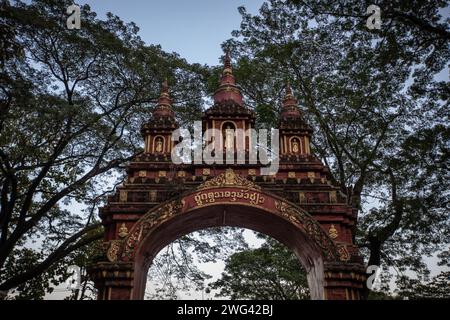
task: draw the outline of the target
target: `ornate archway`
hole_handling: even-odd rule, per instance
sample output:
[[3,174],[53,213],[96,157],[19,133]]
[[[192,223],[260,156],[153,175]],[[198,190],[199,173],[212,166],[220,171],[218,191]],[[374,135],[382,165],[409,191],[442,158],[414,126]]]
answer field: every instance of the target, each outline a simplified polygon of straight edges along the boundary
[[[280,197],[263,190],[256,184],[234,173],[232,168],[200,185],[195,191],[189,192],[153,208],[138,220],[127,234],[120,240],[111,241],[105,255],[109,261],[97,264],[99,270],[95,277],[97,281],[108,278],[106,268],[112,270],[117,281],[105,281],[100,287],[99,297],[103,299],[142,299],[144,295],[147,271],[153,259],[161,249],[178,238],[191,232],[209,227],[230,226],[248,228],[270,236],[291,248],[297,256],[307,272],[312,299],[327,299],[325,275],[333,271],[332,266],[348,264],[349,256],[346,245],[337,243],[327,234],[316,220],[304,210]],[[363,278],[362,274],[354,275],[353,284],[347,286],[346,291],[360,288],[359,280]],[[126,273],[125,279],[120,279],[120,271]],[[357,267],[353,272],[360,271]],[[355,290],[353,297],[358,294]]]
[[[99,291],[98,299],[142,299],[145,286],[145,277],[148,268],[157,252],[177,238],[193,231],[215,226],[235,226],[249,228],[269,235],[283,243],[293,250],[307,271],[311,295],[315,299],[359,299],[365,282],[364,264],[354,240],[357,218],[357,210],[349,205],[346,196],[339,187],[333,186],[329,169],[311,153],[310,144],[312,130],[304,121],[290,87],[286,91],[279,122],[279,171],[273,175],[262,175],[261,164],[242,163],[234,164],[219,164],[191,163],[176,165],[171,162],[171,152],[175,142],[171,141],[171,135],[177,126],[167,86],[165,82],[151,120],[143,124],[141,131],[145,141],[145,149],[127,167],[128,176],[124,184],[118,187],[115,194],[108,197],[108,204],[99,211],[104,227],[104,254],[90,269],[90,275]],[[236,129],[245,131],[254,127],[255,114],[243,104],[243,99],[232,73],[230,60],[227,55],[220,84],[214,95],[214,105],[203,113],[202,130],[221,128],[223,124],[233,120]],[[154,147],[154,137],[160,137],[166,142],[161,150]],[[243,144],[246,161],[249,157],[250,141],[247,136]],[[291,146],[292,139],[297,139],[297,148]]]

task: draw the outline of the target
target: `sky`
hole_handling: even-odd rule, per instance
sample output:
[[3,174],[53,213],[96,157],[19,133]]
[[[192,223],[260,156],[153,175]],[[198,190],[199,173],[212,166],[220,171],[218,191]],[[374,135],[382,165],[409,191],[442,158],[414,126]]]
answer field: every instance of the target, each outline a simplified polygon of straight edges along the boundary
[[238,6],[245,6],[249,13],[256,13],[263,2],[262,0],[139,0],[83,0],[75,3],[80,4],[89,4],[92,10],[97,13],[99,18],[104,19],[107,12],[111,12],[127,22],[134,22],[139,26],[141,38],[148,44],[160,44],[165,51],[177,53],[191,63],[197,63],[215,65],[219,64],[219,57],[223,55],[220,44],[231,37],[231,31],[240,28],[241,17],[237,10]]

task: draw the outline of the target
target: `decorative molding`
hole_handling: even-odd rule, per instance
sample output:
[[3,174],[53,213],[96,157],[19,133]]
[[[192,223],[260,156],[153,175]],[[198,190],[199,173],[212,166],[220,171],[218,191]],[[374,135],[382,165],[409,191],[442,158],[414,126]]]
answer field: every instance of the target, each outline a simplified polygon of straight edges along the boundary
[[275,207],[281,214],[283,216],[293,223],[300,226],[317,245],[322,249],[323,255],[325,260],[330,261],[336,260],[337,253],[335,244],[325,232],[317,221],[311,216],[304,211],[298,209],[287,203],[283,201],[275,201]]
[[133,254],[135,248],[138,243],[147,235],[150,230],[163,223],[169,219],[176,214],[180,213],[185,203],[183,199],[178,199],[162,205],[155,210],[151,210],[150,212],[143,216],[141,220],[135,225],[129,235],[124,240],[125,247],[122,256],[123,257],[131,258]]
[[205,182],[198,187],[197,190],[201,190],[213,188],[230,187],[241,187],[247,189],[261,190],[261,187],[257,185],[253,182],[244,178],[239,175],[235,174],[233,169],[229,168],[223,173]]

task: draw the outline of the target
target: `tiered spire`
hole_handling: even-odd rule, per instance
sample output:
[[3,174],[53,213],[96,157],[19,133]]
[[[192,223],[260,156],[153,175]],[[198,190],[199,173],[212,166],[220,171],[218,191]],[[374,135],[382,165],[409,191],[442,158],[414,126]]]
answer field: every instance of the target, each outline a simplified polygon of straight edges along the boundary
[[215,91],[214,96],[214,103],[219,104],[225,102],[231,102],[239,106],[243,106],[243,98],[241,93],[239,89],[236,85],[235,79],[232,73],[231,59],[228,50],[225,56],[224,64],[224,68],[221,76],[219,88]]
[[172,100],[170,97],[169,92],[169,88],[168,83],[166,78],[162,84],[160,96],[158,100],[158,103],[152,115],[156,118],[165,117],[169,117],[173,118],[174,117],[174,113],[172,109]]
[[293,95],[292,93],[292,89],[288,80],[286,87],[286,94],[282,102],[282,106],[281,117],[282,119],[289,118],[293,118],[295,119],[300,118],[300,110],[299,110],[297,101]]

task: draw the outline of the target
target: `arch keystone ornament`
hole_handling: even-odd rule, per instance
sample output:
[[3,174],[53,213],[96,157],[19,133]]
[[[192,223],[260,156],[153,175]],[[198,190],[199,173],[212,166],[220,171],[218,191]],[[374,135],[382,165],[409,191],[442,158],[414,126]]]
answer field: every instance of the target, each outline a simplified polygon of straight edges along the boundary
[[[290,248],[295,254],[306,271],[312,299],[360,299],[366,277],[363,261],[353,241],[356,222],[356,210],[348,205],[345,196],[340,193],[330,202],[330,193],[337,189],[328,182],[332,180],[328,168],[309,152],[309,143],[312,130],[303,120],[292,90],[288,88],[282,111],[280,125],[280,146],[294,136],[301,146],[295,154],[283,147],[279,156],[279,172],[269,177],[260,175],[262,164],[233,165],[217,164],[212,167],[205,164],[188,164],[174,165],[170,159],[170,148],[164,147],[162,153],[169,156],[161,157],[161,150],[155,152],[152,144],[155,137],[160,136],[170,142],[170,133],[178,127],[172,109],[167,81],[162,85],[162,93],[151,119],[143,125],[141,130],[145,143],[145,151],[137,156],[127,167],[128,181],[108,198],[107,204],[99,210],[104,227],[104,254],[89,269],[89,273],[98,290],[98,299],[143,299],[148,269],[160,250],[178,238],[195,231],[207,228],[226,226],[247,228],[270,236]],[[244,105],[241,94],[233,76],[230,59],[227,55],[220,85],[214,96],[214,105],[203,114],[203,128],[220,128],[224,123],[233,122],[240,129],[250,129],[254,127],[255,114]],[[178,193],[174,195],[173,187],[167,181],[178,186]],[[156,198],[167,200],[159,204]],[[160,172],[167,173],[161,177]]]

